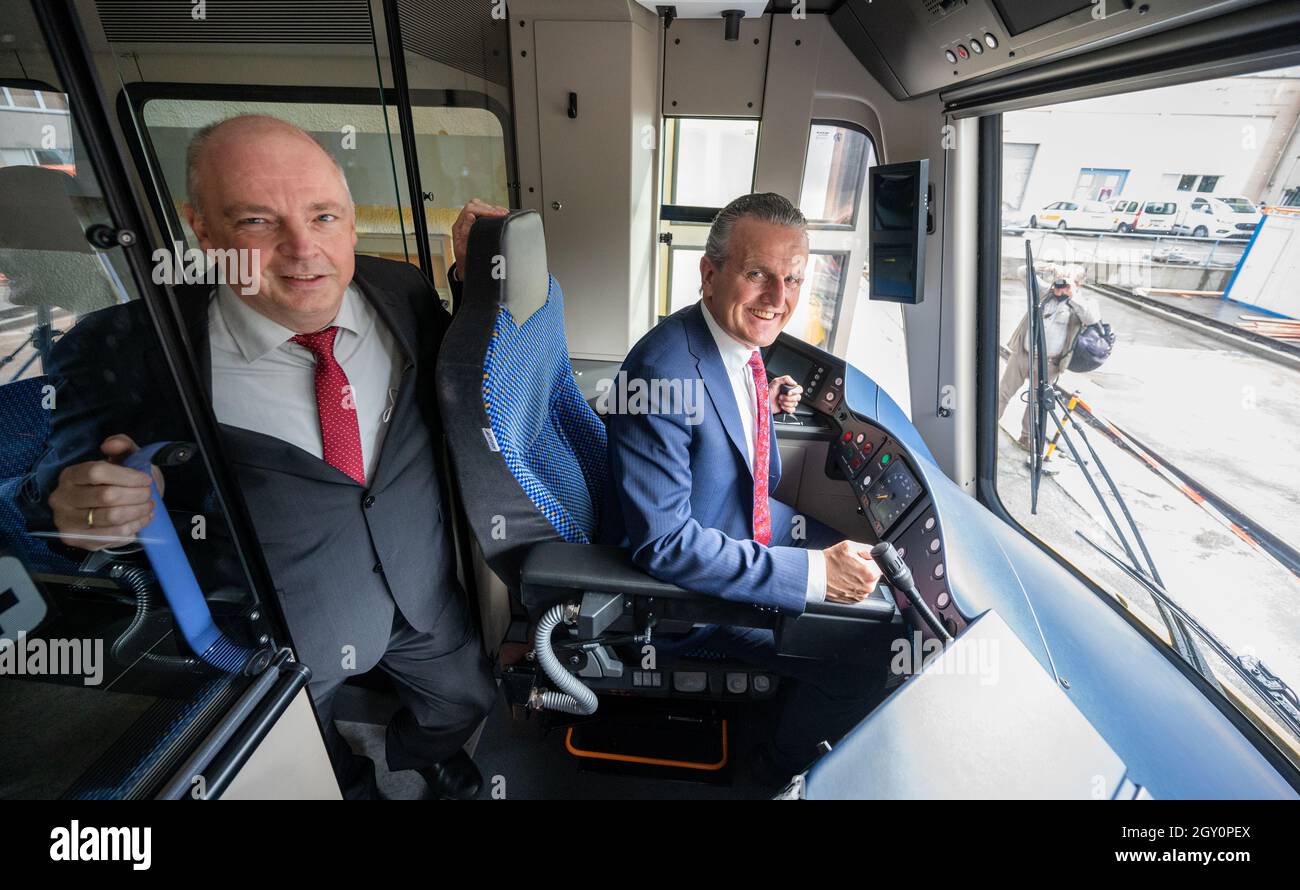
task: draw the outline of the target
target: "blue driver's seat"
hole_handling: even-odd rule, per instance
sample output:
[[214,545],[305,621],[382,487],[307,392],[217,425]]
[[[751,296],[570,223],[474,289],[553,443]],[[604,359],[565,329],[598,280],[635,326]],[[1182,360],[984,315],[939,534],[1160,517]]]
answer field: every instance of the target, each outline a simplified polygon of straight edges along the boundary
[[[506,217],[479,219],[470,232],[461,303],[440,349],[437,375],[440,410],[466,519],[485,562],[508,589],[515,632],[506,642],[532,643],[536,662],[559,692],[540,692],[533,663],[507,664],[506,647],[502,647],[503,672],[517,700],[572,713],[591,713],[597,701],[591,689],[650,695],[729,699],[771,697],[775,679],[739,664],[704,660],[688,669],[680,662],[667,671],[645,659],[645,645],[664,635],[684,634],[699,622],[777,628],[781,617],[753,606],[694,593],[653,578],[635,566],[625,549],[595,544],[607,475],[605,427],[583,397],[573,375],[565,332],[563,296],[557,280],[549,274],[541,216],[534,211],[518,211]],[[559,625],[567,626],[567,636],[551,634]],[[555,649],[566,659],[561,667]]]

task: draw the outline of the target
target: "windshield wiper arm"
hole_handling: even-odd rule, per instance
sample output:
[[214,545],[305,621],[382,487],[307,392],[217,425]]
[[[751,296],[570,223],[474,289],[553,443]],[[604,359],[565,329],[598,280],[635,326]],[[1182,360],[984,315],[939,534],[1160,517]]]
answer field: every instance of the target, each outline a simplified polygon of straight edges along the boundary
[[[1296,736],[1300,739],[1300,699],[1287,683],[1277,676],[1257,657],[1237,654],[1168,595],[1163,586],[1135,570],[1116,555],[1090,539],[1082,531],[1075,531],[1080,537],[1141,585],[1159,602],[1176,615],[1183,625],[1192,629],[1258,694],[1280,720],[1287,725]],[[1197,671],[1214,685],[1219,686],[1217,679],[1210,673],[1207,665]]]

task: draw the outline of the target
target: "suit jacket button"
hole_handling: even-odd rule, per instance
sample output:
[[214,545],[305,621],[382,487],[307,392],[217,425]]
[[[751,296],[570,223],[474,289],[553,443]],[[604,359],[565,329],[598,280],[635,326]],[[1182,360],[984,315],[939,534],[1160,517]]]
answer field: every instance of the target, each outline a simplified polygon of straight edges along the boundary
[[379,574],[377,573],[382,573],[383,569],[382,563],[376,563],[373,567],[373,572]]
[[375,504],[376,498],[372,495],[367,495],[363,500],[363,507],[367,509],[371,508]]

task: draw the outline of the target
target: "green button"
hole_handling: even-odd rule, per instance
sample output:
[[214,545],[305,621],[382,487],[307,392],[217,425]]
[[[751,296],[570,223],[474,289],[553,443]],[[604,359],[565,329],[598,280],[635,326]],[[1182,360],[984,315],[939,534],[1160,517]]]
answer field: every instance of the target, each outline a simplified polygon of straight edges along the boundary
[[887,453],[881,455],[880,461],[882,466],[888,464],[890,460],[890,455]]

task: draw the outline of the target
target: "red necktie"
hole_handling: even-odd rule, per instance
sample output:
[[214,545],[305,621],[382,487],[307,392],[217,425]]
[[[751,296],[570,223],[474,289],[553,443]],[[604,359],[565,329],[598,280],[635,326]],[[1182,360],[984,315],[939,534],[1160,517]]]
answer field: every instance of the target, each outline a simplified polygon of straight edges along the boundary
[[768,490],[770,459],[770,411],[768,403],[768,386],[765,369],[759,352],[754,350],[747,364],[753,375],[755,385],[757,405],[757,420],[755,434],[755,449],[753,473],[754,484],[753,495],[753,522],[754,540],[764,545],[770,544],[771,538],[770,513]]
[[365,471],[354,395],[345,372],[334,356],[334,343],[338,328],[331,326],[318,332],[296,335],[290,339],[312,352],[315,357],[315,385],[324,460],[361,484],[365,485]]

